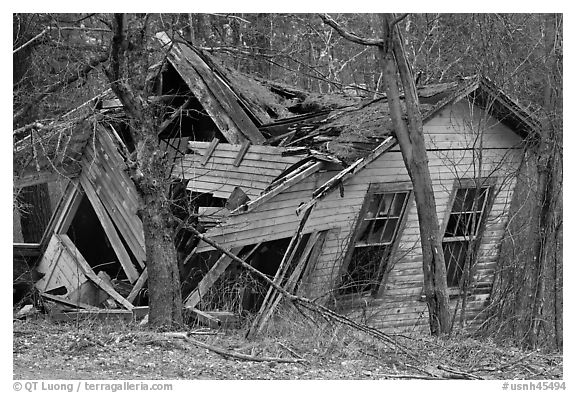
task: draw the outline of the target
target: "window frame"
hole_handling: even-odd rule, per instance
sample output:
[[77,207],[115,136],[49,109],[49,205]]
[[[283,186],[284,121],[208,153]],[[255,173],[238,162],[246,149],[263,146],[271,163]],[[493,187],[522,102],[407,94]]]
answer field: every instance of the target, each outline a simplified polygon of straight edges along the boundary
[[[441,242],[443,249],[445,243],[456,243],[460,242],[467,243],[474,241],[481,240],[483,232],[485,228],[487,216],[488,216],[493,203],[495,186],[497,185],[497,178],[491,177],[455,179],[445,213],[441,228],[442,237]],[[453,214],[454,205],[459,190],[465,189],[475,188],[479,186],[481,188],[486,188],[488,189],[480,215],[480,219],[477,224],[476,232],[474,236],[467,235],[461,236],[449,236],[446,240],[446,232],[450,219]],[[462,275],[461,274],[457,285],[450,285],[450,281],[447,275],[448,287],[449,292],[458,291]],[[445,261],[446,271],[448,276],[448,261],[445,254]]]
[[[370,206],[370,199],[374,194],[407,193],[407,196],[403,206],[403,214],[401,213],[398,219],[398,223],[392,240],[388,245],[382,244],[389,247],[389,252],[381,256],[376,275],[381,277],[376,287],[371,290],[357,293],[342,293],[339,288],[337,296],[339,300],[348,300],[372,298],[378,298],[382,296],[385,289],[385,284],[387,280],[390,269],[389,261],[392,260],[398,248],[399,241],[402,237],[408,216],[413,203],[414,196],[412,183],[409,181],[385,183],[371,183],[368,188],[364,197],[362,206],[357,216],[353,229],[350,234],[346,253],[338,275],[339,281],[339,285],[343,283],[353,256],[355,250],[360,236],[362,235],[359,231]],[[370,247],[372,246],[362,245],[359,247]]]

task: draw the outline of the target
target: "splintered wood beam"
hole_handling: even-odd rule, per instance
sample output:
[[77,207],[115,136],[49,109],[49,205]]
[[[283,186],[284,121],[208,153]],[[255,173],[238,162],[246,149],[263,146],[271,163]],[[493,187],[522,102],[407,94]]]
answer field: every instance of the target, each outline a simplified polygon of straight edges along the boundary
[[136,297],[139,293],[147,281],[148,277],[148,272],[146,267],[136,282],[130,293],[127,297],[126,299],[131,303],[133,303]]
[[233,164],[236,167],[240,166],[241,163],[243,159],[250,147],[251,143],[250,141],[244,141],[242,144]]
[[210,143],[200,163],[203,166],[205,166],[207,162],[208,162],[216,148],[219,143],[220,142],[218,138],[214,138]]
[[[221,276],[233,260],[227,254],[223,254],[216,262],[196,287],[185,300],[184,305],[188,308],[194,308],[217,280]],[[240,252],[242,248],[236,248],[229,251],[235,255],[236,255]]]
[[91,267],[68,236],[64,234],[55,234],[75,259],[80,269],[89,280],[99,287],[111,297],[128,310],[132,310],[134,307],[128,300],[123,297],[109,284],[100,277],[95,274]]
[[343,182],[361,170],[376,159],[382,154],[388,150],[396,144],[396,140],[394,137],[390,136],[373,150],[366,157],[359,159],[351,165],[334,176],[313,192],[313,198],[308,202],[299,206],[296,210],[298,215],[303,210],[308,209],[326,196],[338,187]]
[[316,162],[302,170],[285,178],[284,182],[254,200],[247,203],[233,210],[230,214],[234,214],[246,212],[254,209],[289,188],[298,183],[312,174],[319,171],[323,166],[323,162]]
[[124,247],[121,238],[116,230],[112,221],[105,209],[90,181],[83,176],[80,177],[80,182],[108,238],[117,257],[125,272],[127,277],[131,283],[134,283],[139,277],[138,271],[132,262],[128,253]]

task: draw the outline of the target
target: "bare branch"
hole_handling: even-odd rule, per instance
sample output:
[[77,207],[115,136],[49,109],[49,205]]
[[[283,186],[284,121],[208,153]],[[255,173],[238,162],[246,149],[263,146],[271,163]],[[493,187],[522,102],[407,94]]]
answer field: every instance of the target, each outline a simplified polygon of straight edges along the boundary
[[13,54],[14,54],[26,47],[33,42],[41,37],[47,32],[51,29],[49,28],[50,27],[46,28],[41,32],[31,39],[19,47],[13,50]]
[[384,45],[384,41],[380,39],[376,39],[366,38],[360,37],[354,33],[348,31],[343,28],[333,19],[327,14],[318,14],[325,24],[330,26],[344,38],[352,42],[357,43],[363,45],[372,46],[376,46],[380,47]]
[[235,19],[245,23],[250,24],[251,22],[247,20],[237,16],[228,14],[210,13],[208,15],[223,17],[225,17],[231,19]]
[[393,27],[398,23],[402,21],[404,19],[410,14],[406,13],[404,14],[402,14],[402,15],[391,22],[391,27]]
[[50,86],[41,93],[32,99],[13,116],[13,123],[15,124],[22,120],[29,110],[36,106],[45,98],[50,94],[65,86],[69,85],[82,78],[85,78],[94,68],[108,60],[108,53],[105,53],[93,58],[82,68],[64,80],[61,81]]

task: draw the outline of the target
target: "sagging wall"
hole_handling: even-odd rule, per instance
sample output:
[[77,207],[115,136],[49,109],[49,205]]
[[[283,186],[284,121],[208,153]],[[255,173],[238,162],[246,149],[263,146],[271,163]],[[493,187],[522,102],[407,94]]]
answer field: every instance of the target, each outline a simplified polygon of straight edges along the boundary
[[[465,147],[478,137],[470,132],[464,120],[469,112],[468,105],[460,104],[444,111],[424,125],[428,144],[435,146],[428,151],[429,164],[441,228],[444,228],[451,205],[451,197],[456,179],[465,179],[481,177],[492,177],[498,180],[494,188],[496,192],[491,210],[486,220],[486,227],[478,253],[475,281],[478,287],[468,301],[467,320],[473,319],[482,310],[492,284],[500,242],[503,236],[515,182],[515,172],[521,160],[522,151],[517,148],[522,140],[508,129],[489,117],[483,137],[484,146],[494,147],[483,149],[481,171],[478,167],[479,152]],[[423,285],[422,258],[417,213],[413,199],[406,209],[407,218],[405,227],[400,229],[397,250],[392,258],[394,266],[388,275],[380,296],[355,305],[352,314],[375,326],[402,330],[418,327],[426,330],[428,319],[426,303],[421,299]],[[327,239],[312,280],[310,297],[319,297],[330,294],[330,289],[337,283],[342,272],[342,259],[354,229],[354,225],[342,227],[338,233],[334,232]],[[355,201],[348,201],[360,208],[369,183],[393,183],[410,181],[400,152],[396,149],[383,155],[346,183],[345,195],[349,190],[360,197]],[[477,109],[473,120],[479,124],[485,114]],[[482,322],[480,317],[475,322]],[[456,306],[455,299],[451,305]]]
[[[503,235],[509,205],[515,182],[514,173],[521,160],[521,150],[517,149],[521,141],[512,131],[488,117],[482,136],[483,146],[491,147],[482,150],[482,168],[478,168],[479,150],[470,149],[470,145],[479,140],[465,120],[470,113],[469,105],[463,103],[444,110],[425,124],[428,145],[434,145],[429,150],[429,164],[436,200],[438,215],[442,226],[451,207],[451,197],[456,179],[483,177],[498,178],[493,206],[486,220],[486,227],[478,255],[476,279],[485,288],[491,286],[499,243]],[[400,151],[396,148],[382,156],[344,183],[343,193],[334,191],[316,205],[302,233],[308,233],[318,230],[328,230],[324,246],[311,274],[304,278],[305,295],[311,298],[329,299],[340,280],[342,265],[357,218],[371,183],[410,184]],[[380,327],[406,329],[416,325],[425,328],[427,323],[426,303],[421,300],[423,280],[419,232],[415,203],[412,199],[406,210],[407,217],[405,227],[400,229],[398,249],[394,255],[395,264],[389,274],[381,295],[364,303],[364,307],[354,307],[351,312],[371,324]],[[216,241],[229,247],[292,236],[300,219],[296,214],[296,207],[310,200],[314,190],[338,172],[317,172],[250,212],[232,216],[221,225],[210,230],[207,235]],[[473,294],[468,305],[468,320],[478,314],[488,293],[484,290]],[[472,125],[485,122],[484,112],[475,108]],[[199,245],[199,252],[211,249],[208,245]]]

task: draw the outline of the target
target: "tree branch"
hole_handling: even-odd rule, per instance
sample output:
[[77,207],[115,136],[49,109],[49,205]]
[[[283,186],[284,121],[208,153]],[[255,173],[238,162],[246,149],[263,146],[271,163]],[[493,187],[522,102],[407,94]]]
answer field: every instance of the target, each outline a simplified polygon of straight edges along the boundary
[[95,68],[102,63],[106,62],[109,54],[105,53],[93,58],[82,68],[64,80],[53,84],[31,100],[19,110],[16,113],[13,118],[13,123],[16,124],[25,117],[28,112],[50,94],[61,88],[71,84],[82,78],[84,78]]
[[362,45],[373,46],[379,46],[379,47],[384,45],[384,41],[380,39],[374,39],[361,37],[353,33],[348,31],[343,28],[333,19],[327,14],[318,14],[324,23],[330,26],[344,38],[352,42],[357,43]]
[[49,28],[50,27],[46,28],[41,32],[31,39],[19,47],[13,50],[13,54],[14,54],[26,47],[33,42],[41,37],[47,32],[51,29]]
[[415,358],[406,347],[397,342],[385,333],[375,328],[362,324],[354,322],[353,320],[307,298],[298,296],[291,293],[245,261],[232,253],[210,238],[201,233],[195,227],[191,226],[187,228],[199,239],[214,247],[216,249],[222,252],[245,268],[265,281],[290,301],[310,311],[318,313],[328,320],[335,321],[363,332],[386,343],[402,352],[411,358]]

